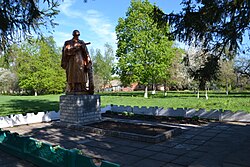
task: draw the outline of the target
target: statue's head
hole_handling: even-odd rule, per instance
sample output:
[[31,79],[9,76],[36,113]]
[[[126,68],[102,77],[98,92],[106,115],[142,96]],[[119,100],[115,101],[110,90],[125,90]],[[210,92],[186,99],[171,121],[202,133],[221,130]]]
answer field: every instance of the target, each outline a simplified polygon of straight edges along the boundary
[[75,38],[75,36],[80,36],[80,32],[78,30],[74,30],[72,34]]

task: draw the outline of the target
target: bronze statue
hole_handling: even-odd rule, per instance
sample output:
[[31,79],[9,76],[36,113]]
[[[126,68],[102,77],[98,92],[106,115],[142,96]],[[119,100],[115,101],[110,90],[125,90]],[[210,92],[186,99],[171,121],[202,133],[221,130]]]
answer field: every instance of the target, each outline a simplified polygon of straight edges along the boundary
[[[67,84],[66,93],[69,94],[93,94],[94,92],[94,88],[92,70],[92,64],[87,47],[86,45],[91,43],[85,43],[84,41],[80,40],[79,39],[80,33],[78,30],[74,30],[72,34],[73,38],[70,40],[66,41],[64,45],[62,50],[62,54],[61,67],[66,70]],[[88,83],[88,89],[87,86],[87,81]]]

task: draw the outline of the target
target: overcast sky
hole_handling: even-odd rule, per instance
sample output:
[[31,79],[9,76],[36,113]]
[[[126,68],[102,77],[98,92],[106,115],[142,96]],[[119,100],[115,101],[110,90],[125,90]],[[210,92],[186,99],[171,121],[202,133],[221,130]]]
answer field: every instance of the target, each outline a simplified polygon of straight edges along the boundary
[[[86,42],[91,42],[89,50],[92,46],[95,50],[96,48],[103,49],[104,43],[108,43],[112,45],[115,50],[116,48],[116,41],[115,28],[118,22],[119,16],[124,18],[130,4],[130,0],[90,0],[86,3],[84,3],[84,0],[65,0],[62,2],[60,2],[60,14],[56,17],[55,22],[59,23],[59,26],[56,27],[53,35],[56,42],[59,47],[63,46],[64,41],[72,38],[72,30],[77,29],[81,32],[80,38]],[[159,7],[165,12],[170,12],[174,11],[177,12],[181,10],[180,0],[149,0],[153,5],[154,3]]]

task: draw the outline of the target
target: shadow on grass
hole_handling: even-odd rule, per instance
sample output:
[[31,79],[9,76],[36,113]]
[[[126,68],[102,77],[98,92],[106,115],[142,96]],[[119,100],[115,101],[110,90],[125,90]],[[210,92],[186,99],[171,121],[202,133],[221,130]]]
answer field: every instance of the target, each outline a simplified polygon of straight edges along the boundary
[[59,102],[55,101],[43,100],[11,100],[7,103],[9,104],[3,104],[1,107],[0,111],[0,115],[3,116],[14,114],[18,114],[22,113],[23,114],[33,112],[33,113],[49,111],[58,111],[59,109]]

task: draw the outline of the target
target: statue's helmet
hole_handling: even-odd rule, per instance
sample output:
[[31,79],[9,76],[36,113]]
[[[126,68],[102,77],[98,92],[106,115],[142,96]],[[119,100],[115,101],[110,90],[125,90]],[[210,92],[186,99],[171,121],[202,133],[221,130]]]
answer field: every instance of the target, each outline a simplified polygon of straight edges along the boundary
[[74,30],[72,34],[74,36],[80,36],[80,32],[78,30]]

